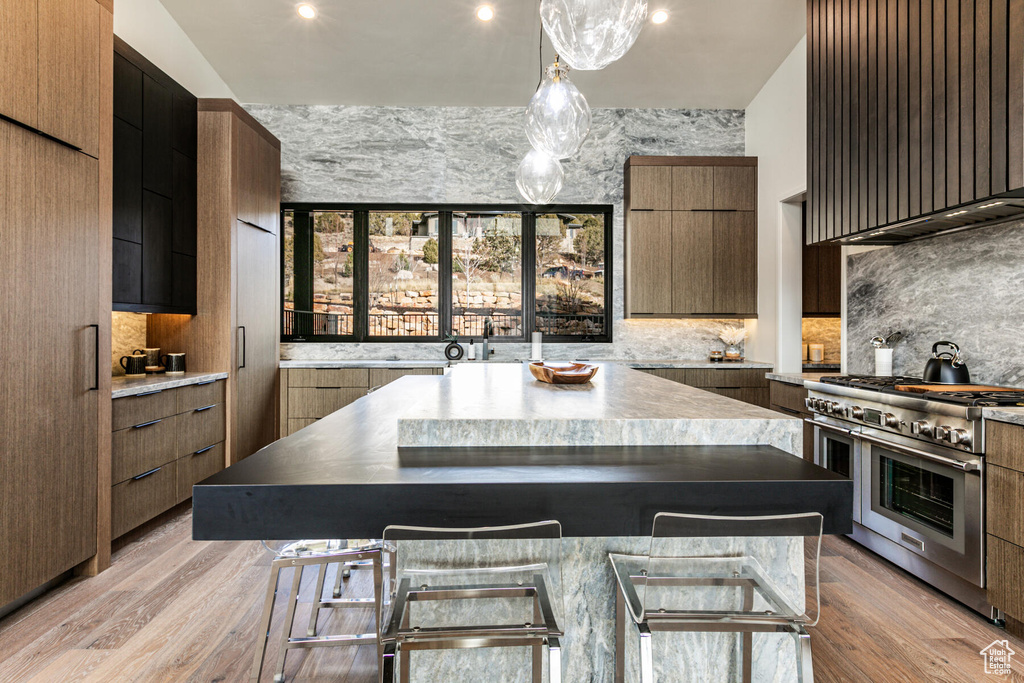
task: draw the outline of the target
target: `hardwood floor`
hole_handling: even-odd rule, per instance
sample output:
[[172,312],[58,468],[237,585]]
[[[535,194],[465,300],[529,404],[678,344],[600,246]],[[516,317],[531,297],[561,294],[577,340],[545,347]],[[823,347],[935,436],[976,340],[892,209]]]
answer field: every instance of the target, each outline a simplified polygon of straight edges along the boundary
[[[58,681],[238,681],[247,679],[257,643],[256,631],[271,558],[258,542],[212,543],[190,541],[191,514],[186,511],[114,553],[112,568],[94,578],[76,578],[0,621],[0,681],[52,683]],[[816,681],[928,681],[973,682],[987,679],[979,651],[995,639],[1009,639],[1017,655],[1012,676],[992,680],[1024,682],[1024,642],[989,624],[980,617],[846,539],[827,537],[823,543],[821,621],[811,632]],[[288,680],[315,682],[368,682],[376,680],[375,647],[365,646],[290,652],[285,670]],[[320,620],[328,628],[370,630],[373,621],[369,611],[341,610]],[[348,590],[369,591],[368,572],[354,572]],[[268,647],[262,681],[272,681],[276,650]],[[302,599],[308,600],[314,573],[309,571]],[[308,622],[308,612],[299,609],[296,623]]]

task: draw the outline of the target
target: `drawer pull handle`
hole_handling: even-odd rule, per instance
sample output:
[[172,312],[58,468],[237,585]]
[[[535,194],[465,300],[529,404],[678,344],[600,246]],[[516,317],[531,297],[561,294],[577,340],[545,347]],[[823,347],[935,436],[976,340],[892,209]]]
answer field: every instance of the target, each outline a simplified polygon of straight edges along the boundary
[[162,469],[162,467],[158,467],[149,471],[136,476],[131,478],[133,481],[137,481],[154,474]]
[[213,379],[215,380],[208,380],[200,382],[197,382],[195,386],[202,386],[214,383],[218,380]]
[[163,419],[157,419],[151,421],[139,424],[133,426],[133,429],[139,429],[153,425],[159,423],[163,421]]
[[136,397],[142,397],[162,393],[163,389],[160,389],[156,390],[142,393],[136,394]]
[[218,404],[212,404],[207,406],[195,409],[194,413],[195,412],[201,412],[206,411],[215,407]]
[[193,455],[199,455],[208,451],[214,448],[216,444],[201,449],[195,452]]

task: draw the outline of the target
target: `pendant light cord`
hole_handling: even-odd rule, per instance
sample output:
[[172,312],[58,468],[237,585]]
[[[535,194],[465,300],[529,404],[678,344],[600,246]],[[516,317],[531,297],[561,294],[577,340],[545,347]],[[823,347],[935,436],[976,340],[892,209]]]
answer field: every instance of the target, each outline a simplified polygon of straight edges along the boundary
[[[543,20],[540,24],[538,47],[539,73],[539,78],[537,86],[535,90],[539,90],[540,87],[543,81],[544,69],[542,49],[543,45]],[[538,18],[540,15],[540,11],[538,11]],[[541,6],[538,3],[538,8]]]

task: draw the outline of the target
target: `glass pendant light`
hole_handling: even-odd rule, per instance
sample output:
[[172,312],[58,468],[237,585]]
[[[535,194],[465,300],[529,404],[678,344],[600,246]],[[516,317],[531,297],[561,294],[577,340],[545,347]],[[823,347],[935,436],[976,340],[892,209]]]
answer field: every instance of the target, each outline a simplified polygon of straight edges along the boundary
[[532,204],[549,204],[562,188],[564,177],[563,169],[559,161],[553,157],[536,149],[531,149],[522,160],[516,171],[516,184],[523,197]]
[[589,132],[592,119],[590,107],[582,94],[568,78],[568,69],[556,59],[555,63],[546,69],[546,77],[528,104],[525,114],[525,128],[528,139],[534,148],[557,159],[566,159],[576,154]]
[[541,0],[540,11],[543,27],[556,50],[573,69],[580,70],[600,70],[620,58],[632,47],[643,27],[647,16],[647,0]]

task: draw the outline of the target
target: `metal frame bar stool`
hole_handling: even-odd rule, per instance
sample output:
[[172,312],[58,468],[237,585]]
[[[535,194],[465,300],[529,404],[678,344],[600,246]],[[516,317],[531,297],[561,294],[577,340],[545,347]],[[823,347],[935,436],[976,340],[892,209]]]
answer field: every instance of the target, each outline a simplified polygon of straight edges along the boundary
[[[750,517],[729,517],[660,513],[655,516],[649,555],[608,554],[617,582],[616,613],[616,683],[625,681],[625,647],[627,614],[637,628],[640,641],[640,671],[642,683],[654,683],[652,631],[742,633],[737,651],[743,682],[753,679],[753,633],[786,633],[795,640],[797,676],[801,683],[813,683],[812,655],[807,627],[816,625],[820,608],[818,573],[823,516],[819,513]],[[804,565],[802,577],[772,577],[765,568],[780,548],[791,563],[798,561]],[[813,593],[812,605],[808,605],[807,593]],[[679,544],[684,538],[690,546]]]
[[[410,680],[410,650],[424,650],[511,647],[532,647],[532,680],[536,683],[542,681],[545,648],[548,655],[549,680],[553,683],[561,682],[561,651],[559,638],[564,635],[557,622],[562,610],[561,568],[561,525],[555,521],[512,526],[465,529],[435,529],[418,527],[388,526],[384,533],[385,543],[396,548],[397,582],[389,599],[390,614],[382,634],[381,681],[392,683],[397,679],[404,683]],[[413,625],[412,605],[448,601],[466,601],[498,598],[530,599],[532,607],[532,616],[516,623]],[[481,566],[479,558],[488,558],[488,547],[482,544],[507,541],[497,552],[503,557]],[[403,543],[425,541],[416,553]],[[423,557],[432,542],[439,550],[432,556]],[[457,541],[456,546],[437,544],[446,541]],[[480,681],[489,677],[481,673]]]
[[[383,595],[386,589],[384,570],[388,555],[382,542],[365,540],[351,543],[345,540],[304,540],[288,543],[276,550],[264,542],[265,547],[275,553],[271,568],[261,621],[262,645],[257,649],[249,681],[256,683],[260,679],[269,638],[275,600],[280,584],[280,574],[283,569],[294,568],[287,599],[287,605],[274,677],[276,683],[284,681],[285,658],[289,650],[376,643],[380,653],[380,618]],[[374,616],[377,626],[374,633],[325,635],[317,635],[317,621],[322,609],[374,608]],[[302,577],[307,566],[319,566],[315,595],[310,611],[310,617],[304,637],[293,637],[295,616]],[[373,597],[340,597],[343,578],[347,577],[352,569],[373,571]],[[324,599],[323,591],[329,565],[338,565],[331,599]],[[393,563],[387,563],[388,570],[393,569]]]

